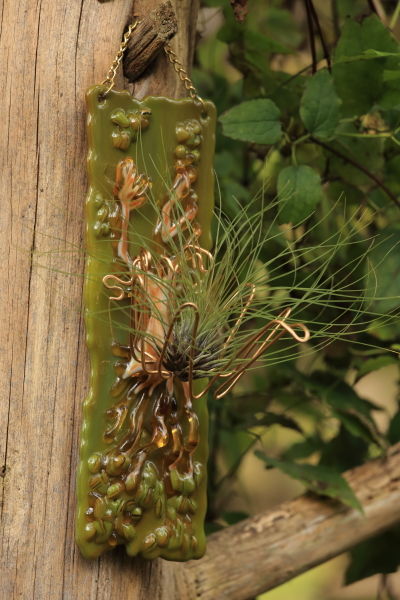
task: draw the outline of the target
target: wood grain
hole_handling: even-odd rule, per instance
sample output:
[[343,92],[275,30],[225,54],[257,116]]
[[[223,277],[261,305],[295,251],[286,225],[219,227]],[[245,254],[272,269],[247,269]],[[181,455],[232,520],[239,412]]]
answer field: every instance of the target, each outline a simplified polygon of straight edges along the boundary
[[135,81],[143,72],[163,49],[166,43],[170,41],[176,34],[178,30],[178,23],[171,2],[167,1],[158,5],[151,13],[142,19],[142,21],[134,30],[130,38],[124,55],[123,64],[124,74],[130,82]]
[[[171,77],[172,66],[164,52],[160,53],[159,57],[150,65],[133,85],[128,87],[139,100],[147,95],[158,94],[173,98],[179,98],[187,95],[183,84],[176,73]],[[197,17],[200,4],[200,0],[171,0],[178,22],[178,33],[171,41],[170,45],[176,53],[179,60],[190,75],[196,41],[196,33]],[[160,0],[135,0],[134,13],[140,17],[155,9]]]
[[[74,541],[75,484],[82,402],[87,392],[88,366],[81,315],[82,276],[67,275],[83,272],[82,254],[66,253],[59,259],[52,254],[56,248],[65,249],[65,243],[81,245],[83,241],[83,210],[87,181],[84,167],[86,152],[84,93],[89,86],[104,79],[121,41],[123,30],[132,15],[132,0],[118,0],[102,4],[95,0],[0,0],[0,36],[2,115],[0,121],[1,225],[0,246],[3,260],[0,291],[0,394],[0,569],[2,598],[24,600],[94,600],[160,597],[162,587],[170,598],[185,598],[173,573],[160,562],[153,564],[130,560],[119,551],[90,564],[81,557]],[[189,61],[193,51],[197,1],[179,0],[179,16],[183,32],[184,60]],[[175,71],[170,66],[159,78],[155,68],[146,88],[148,92],[163,93],[165,87],[173,97],[179,96],[181,87]],[[151,2],[142,0],[135,7],[135,11],[147,13],[152,9]],[[45,265],[44,269],[32,268],[30,252],[39,260]]]
[[391,527],[400,521],[400,443],[389,450],[387,460],[376,460],[346,473],[346,478],[362,504],[366,516],[333,500],[320,498],[311,494],[306,494],[266,512],[210,536],[206,555],[200,562],[186,565],[195,581],[197,600],[248,600],[279,585],[308,570],[346,551],[355,545]]

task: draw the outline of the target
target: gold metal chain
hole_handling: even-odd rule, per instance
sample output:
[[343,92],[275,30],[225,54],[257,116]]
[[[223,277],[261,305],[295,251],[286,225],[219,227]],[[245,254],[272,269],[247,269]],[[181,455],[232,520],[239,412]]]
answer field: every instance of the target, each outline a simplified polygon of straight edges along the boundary
[[[206,109],[204,101],[199,95],[197,90],[194,86],[183,66],[179,61],[171,46],[167,43],[164,47],[165,52],[178,75],[180,79],[184,84],[186,89],[192,99],[201,103],[203,113],[206,114]],[[103,98],[114,86],[116,73],[121,62],[128,44],[130,38],[133,32],[142,21],[138,20],[131,24],[125,34],[122,42],[105,80],[101,84],[110,86],[102,93]]]
[[171,46],[167,43],[164,47],[164,50],[168,57],[176,72],[178,73],[179,77],[184,84],[191,98],[201,103],[204,113],[206,113],[206,109],[205,104],[203,100],[199,95],[197,90],[194,86],[191,80],[188,76],[183,66],[179,61],[176,55]]
[[114,87],[115,83],[115,79],[116,73],[121,62],[125,51],[127,47],[130,38],[133,32],[142,21],[137,20],[133,24],[129,25],[127,32],[125,33],[119,49],[109,71],[108,72],[107,77],[103,82],[102,80],[102,85],[109,85],[108,89],[102,94],[103,97]]

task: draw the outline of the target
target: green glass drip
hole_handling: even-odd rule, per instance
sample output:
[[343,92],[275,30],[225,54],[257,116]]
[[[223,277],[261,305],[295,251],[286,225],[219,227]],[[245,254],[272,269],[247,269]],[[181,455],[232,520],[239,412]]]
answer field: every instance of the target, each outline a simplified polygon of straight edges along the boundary
[[[105,86],[93,86],[86,92],[87,114],[89,191],[86,200],[86,264],[84,286],[86,337],[91,362],[90,390],[84,403],[77,491],[78,504],[76,527],[76,539],[82,554],[88,559],[94,559],[119,544],[125,544],[129,556],[140,554],[149,560],[158,557],[180,561],[203,557],[205,550],[204,520],[206,509],[206,478],[208,414],[205,397],[194,401],[192,413],[185,408],[184,384],[175,376],[172,394],[164,380],[153,388],[137,389],[146,376],[126,376],[128,361],[132,360],[129,329],[132,317],[132,289],[125,285],[125,297],[120,300],[109,300],[115,290],[108,289],[102,281],[105,276],[117,276],[126,283],[130,273],[120,256],[138,257],[145,238],[155,248],[165,251],[166,244],[155,233],[157,214],[154,203],[146,200],[151,179],[151,194],[161,208],[168,199],[168,187],[181,176],[191,189],[183,192],[182,206],[197,209],[196,221],[200,235],[198,242],[206,251],[212,247],[210,230],[214,199],[213,159],[215,140],[216,112],[213,104],[206,101],[206,116],[202,114],[202,107],[189,98],[174,100],[163,97],[148,97],[141,101],[136,100],[126,91],[111,90],[103,97]],[[129,175],[143,188],[136,207],[134,189],[128,212],[124,214],[118,194]],[[193,383],[196,394],[205,387],[208,379],[198,379]],[[191,428],[193,422],[198,424],[197,439],[193,442],[194,433]],[[126,230],[125,247],[122,233]]]

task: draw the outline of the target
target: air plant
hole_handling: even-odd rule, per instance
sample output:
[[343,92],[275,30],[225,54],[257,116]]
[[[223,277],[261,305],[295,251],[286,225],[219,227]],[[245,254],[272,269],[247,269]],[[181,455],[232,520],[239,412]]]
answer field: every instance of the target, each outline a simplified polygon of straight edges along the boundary
[[[368,330],[372,322],[381,316],[369,308],[376,296],[375,270],[370,263],[367,275],[361,268],[374,244],[374,238],[366,238],[367,223],[361,208],[344,221],[342,227],[321,243],[314,246],[303,243],[302,236],[293,244],[277,224],[278,216],[287,199],[264,205],[261,193],[231,221],[218,209],[215,214],[215,241],[212,254],[197,242],[195,225],[186,216],[181,203],[175,201],[167,219],[164,208],[159,206],[148,189],[148,200],[156,214],[157,228],[161,235],[156,242],[134,232],[142,247],[134,265],[133,276],[127,282],[110,274],[103,279],[106,286],[119,289],[121,293],[114,300],[130,296],[135,317],[129,325],[131,362],[138,366],[135,375],[143,381],[137,391],[150,386],[150,392],[164,379],[172,389],[174,377],[184,384],[187,397],[197,399],[211,388],[219,377],[227,379],[213,392],[216,399],[225,395],[249,369],[290,359],[299,354],[298,343],[308,341],[311,333],[312,344],[302,352],[309,353],[338,339],[352,338],[355,332]],[[336,272],[332,268],[336,255],[349,245],[357,249],[353,260]],[[280,252],[263,263],[260,259],[264,245],[274,240],[282,244]],[[269,348],[285,334],[289,334],[293,341],[291,346],[271,352]],[[115,392],[120,392],[134,371],[126,368],[115,382]],[[208,379],[197,396],[193,390],[193,380]],[[264,230],[265,214],[270,211],[276,213],[268,229]],[[167,220],[184,224],[171,235]],[[328,309],[337,313],[333,320],[323,320]],[[310,307],[314,313],[312,320],[303,322]],[[280,284],[281,276],[275,273],[286,269],[284,285]],[[392,314],[384,316],[387,323],[397,318]],[[158,325],[154,328],[149,326],[150,317]],[[324,218],[332,217],[335,207]]]

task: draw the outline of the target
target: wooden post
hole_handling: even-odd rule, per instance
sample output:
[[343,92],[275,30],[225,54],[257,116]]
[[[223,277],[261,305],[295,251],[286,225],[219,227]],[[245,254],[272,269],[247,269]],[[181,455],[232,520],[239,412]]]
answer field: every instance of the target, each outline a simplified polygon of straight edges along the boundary
[[[185,598],[186,591],[180,589],[167,562],[150,563],[129,559],[122,548],[92,563],[82,558],[74,542],[75,486],[82,401],[86,395],[89,375],[81,312],[82,275],[69,277],[68,273],[83,273],[83,254],[66,253],[60,261],[53,256],[54,248],[83,244],[83,211],[87,182],[84,165],[86,154],[84,93],[89,86],[104,79],[119,46],[124,28],[134,13],[147,15],[159,2],[151,0],[120,0],[104,3],[93,0],[43,0],[39,2],[2,0],[1,61],[2,117],[0,124],[1,212],[0,239],[2,262],[0,294],[0,395],[0,556],[1,596],[8,599],[63,600]],[[179,33],[174,42],[182,63],[189,65],[193,52],[198,0],[179,0]],[[184,93],[176,73],[163,55],[148,81],[140,83],[139,90],[178,97]],[[32,268],[31,251],[35,262],[42,261],[46,269]]]

